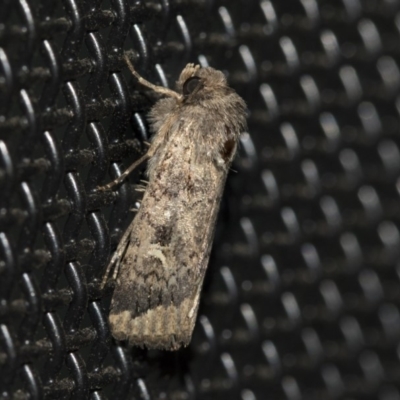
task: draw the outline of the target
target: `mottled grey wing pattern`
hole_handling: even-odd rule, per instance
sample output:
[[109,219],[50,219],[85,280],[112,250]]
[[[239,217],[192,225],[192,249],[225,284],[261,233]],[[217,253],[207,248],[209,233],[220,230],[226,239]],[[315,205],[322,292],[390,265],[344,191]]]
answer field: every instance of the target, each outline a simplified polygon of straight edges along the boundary
[[110,323],[113,335],[118,339],[127,339],[133,344],[172,350],[189,343],[195,322],[201,289],[210,254],[217,215],[228,168],[219,167],[209,158],[200,160],[196,155],[196,143],[182,140],[181,135],[187,135],[191,132],[176,131],[169,139],[163,150],[163,154],[152,172],[152,178],[148,185],[139,211],[120,244],[116,254],[120,264],[116,287],[112,301],[110,316]]

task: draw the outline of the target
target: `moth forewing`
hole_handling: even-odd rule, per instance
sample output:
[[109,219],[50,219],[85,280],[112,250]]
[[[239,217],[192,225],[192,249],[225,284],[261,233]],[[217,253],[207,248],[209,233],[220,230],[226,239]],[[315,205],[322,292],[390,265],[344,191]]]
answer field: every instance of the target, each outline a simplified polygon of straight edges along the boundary
[[[167,96],[156,103],[149,114],[154,137],[148,152],[149,161],[147,170],[148,182],[139,211],[123,237],[112,260],[113,265],[118,267],[115,289],[112,299],[109,320],[113,336],[120,340],[127,339],[131,344],[174,351],[190,342],[197,314],[201,289],[210,254],[219,206],[228,170],[236,151],[238,136],[246,129],[245,114],[245,103],[227,84],[225,77],[220,71],[188,64],[182,72],[177,83],[177,91],[172,95],[163,88],[158,92]],[[140,82],[157,91],[157,87],[140,78]]]

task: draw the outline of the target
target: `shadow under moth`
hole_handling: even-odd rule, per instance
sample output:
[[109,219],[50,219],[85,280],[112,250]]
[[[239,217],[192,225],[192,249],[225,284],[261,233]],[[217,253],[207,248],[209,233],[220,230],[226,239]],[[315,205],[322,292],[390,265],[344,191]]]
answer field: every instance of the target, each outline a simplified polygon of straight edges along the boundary
[[181,73],[175,91],[152,84],[139,76],[126,56],[128,67],[140,83],[163,96],[151,109],[149,117],[153,138],[147,153],[125,171],[119,178],[99,189],[108,190],[121,182],[135,168],[141,163],[148,160],[147,174],[148,182],[140,207],[133,221],[124,234],[108,266],[102,282],[103,287],[112,268],[116,282],[111,304],[109,319],[112,335],[119,340],[128,340],[129,344],[173,351],[190,342],[197,315],[200,294],[211,250],[218,211],[228,171],[235,155],[239,136],[246,128],[246,104],[228,84],[223,73],[210,67],[202,68],[198,65],[188,64]]

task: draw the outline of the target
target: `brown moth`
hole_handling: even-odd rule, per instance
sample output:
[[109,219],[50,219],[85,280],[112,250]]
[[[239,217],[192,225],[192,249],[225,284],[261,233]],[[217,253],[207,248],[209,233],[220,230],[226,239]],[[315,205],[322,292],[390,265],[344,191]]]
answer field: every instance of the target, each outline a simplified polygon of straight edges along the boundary
[[200,294],[211,250],[218,211],[228,171],[235,155],[239,136],[246,128],[246,104],[228,85],[224,73],[209,67],[205,68],[189,63],[180,74],[176,91],[154,85],[140,77],[126,57],[127,64],[140,83],[165,96],[154,105],[150,112],[149,118],[154,135],[148,152],[117,179],[100,189],[109,189],[122,181],[137,165],[148,159],[148,183],[139,209],[136,216],[123,236],[110,262],[103,280],[103,287],[112,266],[116,280],[109,317],[112,335],[119,340],[127,339],[131,344],[151,348],[174,350],[190,342],[197,314]]

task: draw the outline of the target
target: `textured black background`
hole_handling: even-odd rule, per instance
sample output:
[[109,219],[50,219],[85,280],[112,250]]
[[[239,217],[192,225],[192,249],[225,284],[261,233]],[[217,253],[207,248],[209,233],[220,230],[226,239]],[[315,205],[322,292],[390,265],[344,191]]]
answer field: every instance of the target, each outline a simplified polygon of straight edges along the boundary
[[[0,395],[7,399],[269,399],[278,400],[325,399],[400,400],[400,256],[400,179],[399,121],[400,103],[400,2],[396,0],[61,0],[0,0]],[[199,317],[190,347],[175,353],[131,349],[111,339],[107,324],[107,311],[112,291],[110,284],[102,293],[97,288],[111,253],[134,214],[130,211],[141,196],[133,188],[143,176],[139,169],[115,193],[98,193],[94,188],[111,180],[145,151],[149,133],[145,115],[156,98],[130,78],[122,54],[129,54],[139,72],[153,82],[171,86],[186,62],[207,63],[226,72],[232,86],[243,96],[249,107],[249,134],[243,135],[240,153],[230,174],[221,211],[215,246],[203,293]]]

